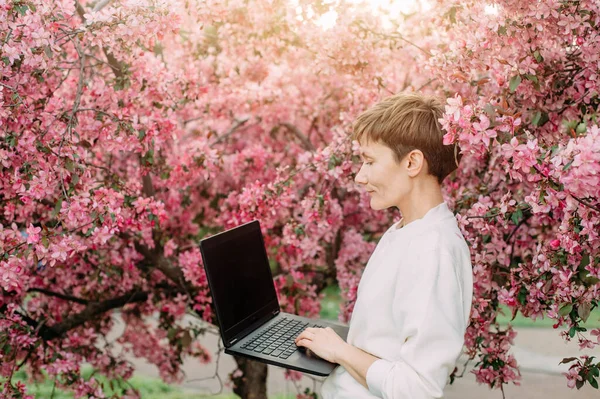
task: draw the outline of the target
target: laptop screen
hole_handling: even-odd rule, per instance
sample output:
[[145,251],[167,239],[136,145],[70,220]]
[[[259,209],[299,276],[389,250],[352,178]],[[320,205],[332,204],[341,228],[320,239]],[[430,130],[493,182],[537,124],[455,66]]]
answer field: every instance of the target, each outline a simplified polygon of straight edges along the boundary
[[279,309],[276,293],[262,235],[258,220],[243,225],[208,238],[201,241],[201,250],[206,271],[223,337],[226,344],[232,338],[259,318]]

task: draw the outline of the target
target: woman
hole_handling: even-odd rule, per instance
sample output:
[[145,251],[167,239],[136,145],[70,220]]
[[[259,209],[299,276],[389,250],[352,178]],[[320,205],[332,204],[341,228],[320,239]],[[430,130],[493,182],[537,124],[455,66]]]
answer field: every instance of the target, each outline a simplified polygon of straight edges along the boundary
[[363,164],[355,179],[371,195],[370,205],[375,210],[398,207],[403,218],[382,236],[362,275],[346,343],[331,329],[308,328],[296,338],[297,345],[306,347],[317,356],[340,365],[325,381],[322,388],[322,398],[439,398],[462,350],[472,299],[472,271],[469,250],[455,219],[442,197],[441,181],[456,168],[459,159],[452,146],[443,146],[443,134],[437,121],[442,115],[442,104],[435,99],[417,94],[399,94],[386,99],[360,115],[355,122],[353,138],[359,141]]

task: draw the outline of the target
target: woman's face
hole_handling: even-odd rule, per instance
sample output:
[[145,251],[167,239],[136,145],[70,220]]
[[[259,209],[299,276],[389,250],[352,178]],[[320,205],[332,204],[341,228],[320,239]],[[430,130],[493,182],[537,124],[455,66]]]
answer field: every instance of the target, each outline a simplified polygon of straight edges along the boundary
[[399,207],[399,205],[409,192],[410,186],[410,180],[406,168],[404,164],[407,163],[406,157],[400,163],[395,160],[394,152],[387,146],[383,144],[371,141],[360,141],[360,152],[363,163],[358,173],[355,178],[355,182],[364,187],[369,194],[371,199],[370,204],[371,208],[375,210],[385,209],[394,206]]

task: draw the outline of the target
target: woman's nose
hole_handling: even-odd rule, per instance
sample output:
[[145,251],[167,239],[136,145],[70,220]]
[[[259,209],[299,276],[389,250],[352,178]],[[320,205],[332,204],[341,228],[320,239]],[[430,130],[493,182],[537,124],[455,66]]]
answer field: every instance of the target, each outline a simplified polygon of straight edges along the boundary
[[363,185],[367,183],[366,174],[364,173],[363,166],[361,166],[360,170],[359,170],[354,179],[357,184],[359,184]]

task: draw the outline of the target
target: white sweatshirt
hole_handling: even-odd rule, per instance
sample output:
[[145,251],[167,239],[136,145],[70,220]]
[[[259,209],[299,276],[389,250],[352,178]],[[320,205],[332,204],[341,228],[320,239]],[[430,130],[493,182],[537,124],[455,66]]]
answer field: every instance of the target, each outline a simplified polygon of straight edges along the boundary
[[358,289],[356,302],[350,324],[347,342],[379,358],[368,369],[366,378],[368,390],[339,365],[322,385],[322,398],[352,398],[421,399],[442,397],[444,387],[462,350],[472,302],[473,282],[470,253],[452,212],[443,203],[431,209],[423,218],[414,221],[400,229],[394,224],[381,238],[364,271]]

